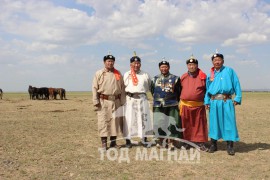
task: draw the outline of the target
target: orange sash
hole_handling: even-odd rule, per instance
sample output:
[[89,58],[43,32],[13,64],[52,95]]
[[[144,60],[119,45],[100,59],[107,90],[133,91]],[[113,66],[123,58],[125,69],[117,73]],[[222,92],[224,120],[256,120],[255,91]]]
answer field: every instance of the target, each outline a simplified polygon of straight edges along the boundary
[[114,69],[113,73],[114,73],[116,80],[120,80],[121,76],[120,72],[118,70]]
[[131,75],[132,81],[134,86],[137,86],[138,82],[138,77],[137,79],[136,72],[135,73],[134,68],[131,68]]
[[195,101],[191,101],[181,100],[180,101],[179,105],[180,115],[182,115],[183,109],[182,111],[183,107],[183,106],[192,107],[199,107],[204,105],[204,102]]

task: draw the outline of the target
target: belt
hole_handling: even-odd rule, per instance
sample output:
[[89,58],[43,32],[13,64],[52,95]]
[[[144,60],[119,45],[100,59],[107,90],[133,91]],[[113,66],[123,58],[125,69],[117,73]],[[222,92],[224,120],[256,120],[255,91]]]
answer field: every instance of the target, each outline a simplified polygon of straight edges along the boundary
[[180,111],[180,115],[182,115],[182,112],[183,106],[192,107],[199,107],[204,105],[204,102],[202,101],[192,101],[180,100],[179,107]]
[[127,92],[126,95],[130,97],[138,99],[141,98],[140,95],[147,95],[144,93],[133,93]]
[[224,100],[226,102],[227,99],[231,99],[232,97],[232,95],[230,94],[215,94],[217,95],[212,95],[211,98],[213,100]]
[[100,96],[100,99],[110,100],[113,101],[117,99],[120,99],[121,95],[120,94],[118,95],[108,95],[100,94],[99,98]]
[[158,101],[163,102],[169,100],[176,100],[177,99],[176,96],[166,96],[168,97],[160,98],[154,98],[154,101]]

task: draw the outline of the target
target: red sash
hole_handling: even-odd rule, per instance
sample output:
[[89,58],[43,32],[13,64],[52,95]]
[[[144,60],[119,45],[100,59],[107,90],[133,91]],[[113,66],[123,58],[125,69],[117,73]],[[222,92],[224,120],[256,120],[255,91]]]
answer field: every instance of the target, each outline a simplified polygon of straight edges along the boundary
[[202,70],[198,68],[199,72],[199,75],[200,79],[205,80],[207,76],[206,75]]

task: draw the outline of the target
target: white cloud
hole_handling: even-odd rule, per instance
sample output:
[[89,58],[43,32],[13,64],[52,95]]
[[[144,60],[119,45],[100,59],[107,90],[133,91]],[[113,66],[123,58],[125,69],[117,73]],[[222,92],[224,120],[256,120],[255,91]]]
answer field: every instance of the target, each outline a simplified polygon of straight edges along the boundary
[[243,33],[239,34],[236,38],[232,38],[225,40],[225,42],[221,45],[226,46],[241,46],[253,44],[263,43],[267,41],[267,36],[262,34],[259,34],[254,32],[252,33]]
[[237,61],[238,64],[243,66],[258,67],[259,67],[259,65],[258,61],[254,60],[240,60],[242,61]]
[[[196,0],[143,0],[110,0],[79,0],[61,1],[62,4],[80,3],[74,8],[69,5],[55,5],[56,1],[48,0],[18,0],[14,1],[2,0],[0,8],[0,74],[6,72],[9,67],[20,69],[26,68],[27,72],[32,75],[37,71],[45,72],[55,66],[66,66],[58,70],[63,74],[66,74],[67,69],[71,70],[75,68],[79,69],[88,76],[93,71],[103,65],[99,58],[110,49],[117,58],[117,64],[124,71],[128,69],[129,59],[133,54],[134,49],[143,58],[144,62],[143,66],[153,74],[156,74],[157,68],[151,68],[164,56],[173,64],[172,68],[175,72],[186,71],[186,67],[182,65],[192,52],[199,59],[207,60],[199,64],[206,69],[211,65],[211,54],[216,48],[221,46],[226,59],[233,64],[235,58],[228,55],[241,53],[241,57],[245,59],[258,59],[258,63],[270,56],[262,54],[268,50],[261,50],[259,54],[254,46],[258,45],[262,48],[269,49],[270,21],[269,15],[270,5],[266,1],[252,0],[227,1],[217,0],[202,1]],[[242,61],[243,66],[256,65],[256,61]],[[88,11],[83,9],[79,5],[89,7]]]
[[188,46],[186,47],[180,48],[180,51],[191,51],[192,50],[192,46]]
[[17,35],[21,37],[25,37],[30,39],[58,44],[84,44],[97,32],[99,27],[98,22],[94,17],[89,17],[85,12],[74,9],[70,9],[62,7],[55,7],[52,3],[44,1],[39,1],[38,3],[33,1],[26,1],[25,3],[17,4],[7,3],[3,5],[0,9],[4,11],[5,16],[0,17],[2,21],[1,25],[3,30],[9,33]]
[[194,36],[196,29],[199,29],[197,24],[196,21],[189,19],[187,19],[182,22],[182,23],[177,26],[172,27],[169,29],[168,30],[169,37],[178,41],[183,42],[196,42],[197,39],[196,36]]
[[52,64],[63,64],[67,63],[67,57],[62,56],[55,54],[57,55],[51,55],[39,57],[37,63]]
[[25,48],[28,49],[30,51],[45,51],[43,50],[48,51],[53,50],[59,48],[59,45],[55,44],[52,44],[40,42],[35,42],[31,43],[28,47]]
[[68,55],[49,54],[48,55],[44,54],[42,55],[41,55],[34,57],[31,56],[23,60],[22,59],[22,64],[27,64],[36,65],[34,64],[41,65],[47,65],[62,64],[66,64],[70,58],[69,57]]
[[[270,33],[270,25],[269,18],[266,13],[257,10],[255,0],[243,1],[183,1],[157,1],[147,0],[143,2],[135,0],[129,1],[113,0],[109,2],[104,0],[97,1],[93,0],[76,1],[94,9],[94,13],[90,16],[85,12],[81,10],[55,6],[51,3],[47,1],[39,1],[38,3],[34,1],[12,2],[6,1],[0,8],[3,12],[0,16],[2,21],[1,25],[4,31],[20,36],[52,44],[71,45],[93,44],[105,42],[117,42],[131,44],[136,44],[141,41],[145,41],[145,37],[157,36],[162,34],[173,41],[188,43],[214,42],[215,41],[224,42],[223,45],[233,45],[234,40],[243,45],[254,40],[259,41],[265,41]],[[247,35],[250,37],[250,41],[244,41]],[[260,30],[258,24],[262,27]]]
[[249,50],[246,46],[244,47],[238,47],[236,50],[237,53],[244,54],[248,54]]
[[203,54],[203,60],[209,61],[211,58],[213,54]]

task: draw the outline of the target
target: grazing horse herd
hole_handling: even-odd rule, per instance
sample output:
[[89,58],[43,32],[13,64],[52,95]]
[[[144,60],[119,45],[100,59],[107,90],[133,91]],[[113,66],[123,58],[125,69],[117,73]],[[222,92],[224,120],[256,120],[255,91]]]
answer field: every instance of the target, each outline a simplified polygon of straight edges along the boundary
[[[28,91],[30,98],[30,99],[34,100],[35,99],[57,99],[57,96],[58,94],[61,100],[65,99],[66,101],[66,93],[65,89],[61,88],[51,88],[43,87],[39,88],[33,87],[30,85],[29,86]],[[1,88],[0,90],[0,98],[1,100],[3,96],[3,92]]]
[[61,88],[54,88],[40,87],[42,88],[32,87],[30,84],[28,90],[30,98],[31,99],[33,100],[38,99],[57,99],[57,96],[58,94],[61,100],[66,99],[66,93],[65,89]]

